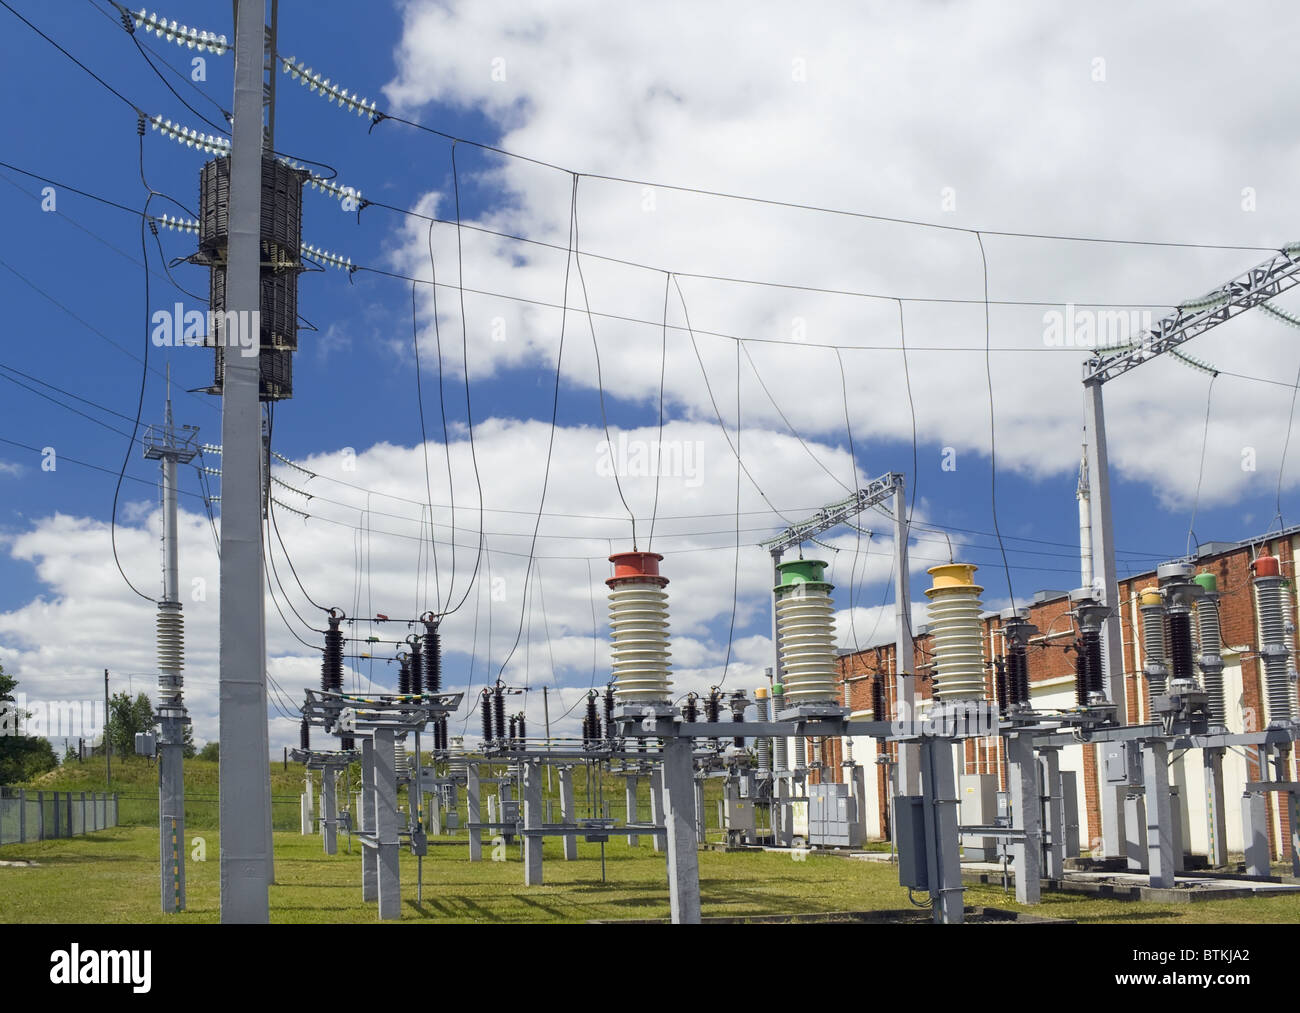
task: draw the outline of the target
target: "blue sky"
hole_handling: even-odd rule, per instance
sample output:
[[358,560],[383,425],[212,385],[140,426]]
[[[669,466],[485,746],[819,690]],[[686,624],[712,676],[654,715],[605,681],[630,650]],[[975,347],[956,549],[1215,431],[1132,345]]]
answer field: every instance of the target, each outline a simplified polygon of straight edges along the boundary
[[[1242,37],[1217,68],[1195,67],[1168,47],[1149,57],[1161,19],[1115,6],[1105,17],[1035,11],[995,18],[987,4],[901,11],[837,8],[795,24],[784,7],[709,10],[682,30],[683,7],[611,27],[578,2],[539,12],[526,6],[281,4],[280,50],[389,109],[445,132],[591,173],[702,187],[976,229],[1268,246],[1290,239],[1289,142],[1279,140],[1270,98],[1236,121],[1209,106],[1245,66],[1270,77],[1266,97],[1296,84],[1268,40]],[[647,214],[644,185],[580,180],[582,250],[681,271],[665,358],[667,438],[699,443],[704,471],[664,481],[665,574],[679,575],[682,687],[707,688],[727,665],[742,686],[761,675],[767,634],[765,555],[753,543],[844,492],[798,444],[745,363],[741,371],[741,452],[779,517],[745,480],[738,607],[730,661],[736,477],[680,313],[685,301],[696,329],[785,343],[747,345],[782,412],[841,481],[848,481],[848,442],[838,363],[823,345],[878,346],[844,353],[858,478],[898,469],[919,486],[917,519],[950,530],[957,557],[978,563],[990,605],[1009,598],[992,519],[983,305],[906,304],[909,345],[910,368],[919,435],[915,473],[894,303],[714,283],[698,275],[724,275],[893,295],[980,298],[984,277],[974,236],[658,191]],[[121,584],[104,529],[135,410],[147,337],[139,218],[72,193],[72,186],[138,209],[145,201],[133,111],[10,13],[0,9],[3,82],[12,101],[0,161],[58,181],[56,212],[41,210],[42,181],[0,167],[0,288],[6,309],[0,364],[102,405],[115,416],[8,371],[0,392],[0,438],[58,452],[59,468],[42,472],[40,454],[0,443],[0,660],[30,694],[85,693],[105,666],[149,687],[151,608]],[[301,331],[293,399],[276,410],[275,449],[320,475],[279,474],[321,498],[283,496],[313,518],[277,515],[304,588],[275,551],[294,630],[314,644],[320,619],[308,600],[410,616],[431,569],[418,540],[420,502],[448,493],[428,286],[416,297],[433,496],[427,496],[416,399],[409,282],[333,269],[300,278]],[[987,236],[991,296],[1042,305],[992,307],[989,330],[998,444],[997,511],[1016,597],[1078,585],[1075,474],[1082,418],[1077,351],[1045,347],[1045,312],[1092,300],[1157,308],[1200,294],[1266,257],[1262,251],[1104,245]],[[1251,314],[1188,348],[1221,368],[1275,382],[1217,378],[1205,429],[1208,376],[1160,361],[1107,388],[1116,466],[1112,479],[1121,575],[1183,553],[1197,487],[1197,539],[1238,540],[1270,527],[1299,354],[1285,325]],[[479,525],[466,432],[459,301],[447,287],[438,294],[459,543],[454,598],[474,590],[444,626],[449,684],[485,677],[487,613],[493,620],[493,676],[528,610],[521,590],[549,429],[560,313],[471,293],[463,321],[479,450],[503,599],[469,583]],[[573,273],[548,511],[613,519],[547,518],[537,554],[593,557],[595,589],[576,560],[544,564],[510,682],[575,687],[605,682],[601,595],[605,554],[632,542],[614,483],[594,470],[589,449],[604,436],[586,304]],[[368,199],[454,218],[449,141],[388,121],[373,128],[279,75],[276,149],[326,163]],[[592,308],[651,321],[643,326],[597,317],[609,429],[648,440],[656,428],[664,274],[582,258]],[[455,147],[463,220],[566,246],[570,176],[460,144]],[[16,3],[12,5],[140,108],[209,131],[164,86],[102,3]],[[304,197],[304,240],[371,267],[428,277],[428,227],[374,206],[356,216],[311,190]],[[465,286],[558,302],[565,275],[562,252],[464,233],[461,261]],[[844,637],[853,571],[856,639],[882,627],[875,607],[888,597],[888,521],[872,516],[870,540],[843,529],[831,535]],[[219,443],[219,401],[187,391],[211,382],[210,351],[150,347],[142,422],[160,419],[165,365],[172,367],[177,419]],[[132,452],[118,510],[119,550],[131,579],[156,594],[156,467]],[[188,604],[192,704],[200,739],[215,736],[215,607]],[[142,149],[151,187],[194,210],[203,156],[149,131]],[[315,679],[313,654],[290,636],[268,598],[271,671],[292,702]],[[183,574],[216,576],[197,473],[185,470]],[[198,84],[161,71],[184,99],[215,122],[231,101],[231,57],[209,56]],[[698,336],[711,390],[730,430],[736,429],[736,342]],[[175,1],[159,14],[232,36],[227,6]],[[149,236],[150,312],[181,301]],[[456,282],[456,231],[437,225],[433,240],[440,281]],[[933,537],[914,546],[913,595],[948,547]],[[653,503],[653,478],[624,476],[641,532]],[[195,54],[141,33],[148,54],[184,71]],[[185,289],[206,292],[206,269],[180,264],[172,273]],[[192,236],[162,232],[167,259],[193,252]],[[355,676],[391,686],[394,669],[367,661]],[[1288,464],[1280,507],[1293,522],[1296,470]],[[15,378],[111,426],[106,429],[11,382]],[[1197,158],[1142,157],[1195,139]],[[293,738],[286,715],[272,711],[275,742]],[[1217,24],[1193,4],[1188,35]],[[450,550],[440,536],[437,581],[450,577]],[[355,485],[406,497],[368,504]],[[356,451],[356,474],[340,471],[343,447]],[[155,196],[154,213],[190,214]]]

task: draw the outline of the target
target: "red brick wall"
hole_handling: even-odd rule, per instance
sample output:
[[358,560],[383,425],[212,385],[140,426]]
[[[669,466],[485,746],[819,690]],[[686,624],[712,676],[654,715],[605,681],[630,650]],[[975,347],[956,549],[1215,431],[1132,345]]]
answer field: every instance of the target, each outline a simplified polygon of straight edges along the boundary
[[[1251,550],[1244,546],[1199,562],[1196,570],[1215,573],[1219,586],[1223,646],[1244,645],[1259,648],[1250,570]],[[1045,638],[1036,639],[1028,654],[1030,684],[1074,676],[1075,654],[1063,648],[1072,641],[1068,598],[1059,598],[1029,606],[1030,620]],[[1147,687],[1133,622],[1132,600],[1139,590],[1157,582],[1153,571],[1120,581],[1120,620],[1124,673],[1112,679],[1112,699],[1122,698],[1129,723],[1136,722],[1139,714],[1146,716]],[[847,680],[849,705],[855,714],[870,710],[872,677],[885,674],[887,714],[876,718],[893,719],[896,715],[894,668],[895,646],[889,644],[840,657],[841,678]],[[1263,728],[1265,715],[1262,687],[1262,667],[1254,656],[1241,657],[1243,701],[1249,730]],[[1095,746],[1084,749],[1084,794],[1086,802],[1088,841],[1096,841],[1101,835],[1098,789],[1098,760]],[[968,773],[998,773],[1001,782],[1001,740],[996,738],[965,742],[965,768]],[[913,642],[918,699],[930,698],[931,639],[924,635]],[[1295,580],[1290,536],[1261,545],[1260,551],[1281,556],[1283,574]],[[985,646],[989,657],[994,656],[1002,621],[994,616],[985,622]],[[888,789],[883,765],[876,768],[882,809],[887,809]],[[1289,855],[1289,814],[1282,808],[1284,855]],[[1249,778],[1272,777],[1251,760],[1247,761]],[[1270,846],[1278,844],[1272,829],[1274,797],[1268,797]],[[892,744],[877,742],[877,755],[896,755]],[[1293,754],[1290,761],[1291,777],[1300,776],[1300,758]],[[991,667],[985,685],[990,700],[995,696]],[[837,766],[841,757],[837,746],[826,753]],[[1291,621],[1300,625],[1300,617],[1292,613]]]

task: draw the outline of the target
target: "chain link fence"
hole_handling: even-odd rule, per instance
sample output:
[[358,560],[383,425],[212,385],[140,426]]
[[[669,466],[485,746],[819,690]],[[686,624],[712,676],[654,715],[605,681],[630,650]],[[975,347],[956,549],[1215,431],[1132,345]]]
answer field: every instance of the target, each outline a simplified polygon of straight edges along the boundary
[[119,811],[118,795],[102,792],[82,792],[34,791],[0,786],[0,845],[31,842],[80,835],[118,825]]

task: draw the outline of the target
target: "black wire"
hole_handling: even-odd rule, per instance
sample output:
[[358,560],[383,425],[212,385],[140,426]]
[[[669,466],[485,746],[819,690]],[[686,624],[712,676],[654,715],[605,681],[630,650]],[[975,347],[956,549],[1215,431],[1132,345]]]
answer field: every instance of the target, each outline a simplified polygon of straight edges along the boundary
[[723,672],[718,685],[719,690],[725,684],[732,654],[738,601],[739,566],[740,556],[740,516],[742,464],[741,457],[741,437],[742,431],[741,408],[741,378],[740,357],[741,345],[736,343],[736,437],[735,446],[737,466],[736,478],[735,521],[736,534],[733,579],[733,600]]
[[[433,526],[433,510],[428,457],[427,436],[422,394],[422,380],[419,351],[415,283],[411,285],[412,338],[415,360],[415,374],[421,436],[421,445],[428,502],[431,534]],[[439,567],[435,542],[431,536],[430,543],[435,580],[435,595],[440,611],[442,606],[442,600]],[[451,538],[454,546],[454,526]],[[436,302],[434,314],[436,322]],[[446,438],[444,424],[444,443]],[[454,504],[453,506],[453,525],[454,523]]]
[[917,425],[915,406],[910,378],[910,374],[905,333],[904,308],[902,300],[897,300],[899,315],[899,329],[905,385],[911,419],[912,437],[912,452],[913,464],[911,480],[910,498],[907,516],[907,525],[910,527],[914,513],[919,477]]
[[1292,387],[1292,394],[1284,442],[1279,469],[1276,496],[1276,519],[1279,524],[1280,530],[1286,530],[1283,522],[1281,504],[1281,497],[1285,466],[1291,435],[1291,430],[1295,412],[1297,394],[1300,390],[1300,368],[1298,368],[1296,382]]
[[[456,219],[457,257],[457,287],[459,294],[462,341],[462,366],[464,379],[466,406],[466,421],[471,458],[476,484],[479,507],[479,543],[474,566],[460,601],[443,615],[454,614],[463,606],[477,579],[485,547],[483,492],[477,458],[472,412],[470,381],[468,367],[467,320],[465,309],[463,277],[462,224],[458,171],[453,144],[450,151]],[[564,300],[567,304],[567,282]],[[452,515],[454,521],[454,505]],[[432,527],[432,515],[430,521]]]
[[[129,30],[119,19],[108,13],[91,0],[91,6],[114,25],[128,31],[137,43],[153,53],[156,58],[182,82],[198,95],[217,109],[224,119],[231,120],[231,114],[218,102],[196,85],[187,73],[180,70],[160,54],[158,50],[147,42],[141,43],[134,31]],[[107,0],[111,6],[133,19],[136,13],[112,0]]]
[[[940,304],[982,304],[982,300],[956,297],[905,296],[848,289],[829,288],[731,276],[671,270],[662,266],[588,251],[588,258],[656,273],[735,284],[739,284],[853,298]],[[463,228],[511,241],[562,252],[565,248],[560,244],[493,229],[480,225],[465,224]],[[1080,307],[1138,309],[1177,309],[1175,303],[1114,303],[1072,299],[1071,304]],[[456,222],[378,201],[367,199],[365,205],[436,224],[452,226]],[[1030,307],[1058,307],[1066,300],[991,300],[991,304]],[[658,322],[639,320],[635,321],[659,327]],[[1043,350],[1074,350],[1062,348],[1047,348]],[[814,344],[804,343],[806,347],[821,347]]]
[[[454,135],[390,113],[376,110],[374,121],[390,120],[454,142],[570,175],[646,188],[652,188],[776,207],[954,232],[976,232],[971,228],[832,208],[677,185],[665,184],[606,174],[582,173],[560,165]],[[1179,248],[1266,251],[1273,247],[1124,239],[1031,233],[982,229],[983,234],[1006,237],[1063,241]]]
[[[828,476],[849,493],[853,493],[854,489],[846,485],[814,454],[802,436],[789,420],[767,387],[746,347],[744,351],[750,365],[751,370],[768,399],[784,423],[808,455]],[[746,343],[745,338],[737,343],[743,348]]]
[[691,343],[714,411],[724,436],[738,463],[755,489],[773,512],[789,525],[794,524],[774,507],[767,495],[744,466],[738,449],[732,441],[719,410],[700,352],[690,325],[689,314],[680,285],[674,275],[673,283],[678,293]]
[[[575,175],[572,185],[570,209],[570,254],[566,259],[563,302],[566,308],[562,313],[557,354],[552,415],[542,490],[532,537],[524,580],[525,599],[534,559],[537,536],[542,520],[550,472],[558,415],[558,408],[562,374],[562,359],[567,320],[567,309],[570,268],[574,240],[577,182]],[[521,601],[520,622],[515,641],[498,671],[497,680],[499,684],[506,667],[516,651],[522,634],[524,619],[524,607]]]
[[1016,607],[1009,566],[999,527],[996,488],[997,473],[996,456],[996,438],[993,388],[989,350],[991,335],[990,315],[988,300],[988,268],[982,236],[976,231],[976,237],[979,244],[983,269],[983,285],[985,301],[984,315],[985,323],[985,355],[986,375],[989,397],[990,435],[991,491],[991,507],[994,530],[999,544],[1012,610]]
[[142,111],[132,102],[96,74],[80,60],[74,56],[46,33],[42,31],[20,14],[5,0],[0,0],[0,4],[21,21],[43,38],[94,79],[103,87],[138,114]]
[[[150,334],[150,290],[147,248],[145,233],[145,219],[152,195],[146,199],[140,222],[140,237],[141,255],[145,265],[144,276],[144,313],[145,323],[144,360],[140,380],[136,415],[134,420],[130,439],[125,452],[115,488],[110,517],[110,541],[115,564],[123,580],[134,593],[145,600],[155,604],[156,600],[140,591],[130,580],[122,567],[116,545],[116,515],[123,479],[135,444],[143,409],[143,402],[147,383],[149,350],[151,345]],[[143,135],[138,138],[142,157]]]
[[216,124],[190,105],[172,86],[158,69],[135,35],[131,33],[130,37],[140,54],[153,72],[177,100],[191,113],[220,134],[230,133],[230,123]]
[[1185,553],[1190,556],[1194,531],[1194,526],[1197,513],[1202,482],[1205,456],[1208,443],[1208,434],[1210,419],[1212,393],[1217,373],[1211,375],[1207,390],[1205,419],[1203,431],[1203,437],[1197,481],[1188,533],[1188,539]]
[[328,608],[316,602],[306,590],[301,581],[279,530],[274,510],[275,499],[271,496],[268,507],[267,514],[295,581],[309,603],[314,607],[323,612],[329,612]]
[[[438,371],[439,401],[449,488],[450,510],[449,514],[451,551],[451,570],[448,584],[447,601],[448,605],[454,595],[456,571],[455,510],[455,497],[450,445],[447,422],[445,390],[443,376],[443,359],[437,307],[437,294],[433,288],[433,312]],[[428,232],[428,247],[430,256],[431,274],[435,269],[432,240],[432,225]],[[436,568],[436,543],[432,542],[433,524],[433,510],[430,502],[430,520],[431,548],[434,550]],[[435,578],[435,589],[438,599],[439,613],[445,605],[442,601],[439,582]],[[426,450],[426,489],[428,492],[427,457]]]
[[[858,473],[847,391],[847,379],[841,355],[838,348],[835,353],[841,381],[843,407],[849,446],[853,486],[857,489]],[[855,650],[859,650],[856,629],[856,613],[855,609],[856,575],[858,556],[861,550],[861,525],[853,524],[855,535],[855,546],[854,563],[851,569],[849,595],[850,629],[854,642]]]
[[658,510],[662,464],[662,454],[664,419],[664,398],[666,367],[667,337],[667,320],[668,300],[671,275],[665,273],[665,283],[663,309],[663,324],[661,342],[661,365],[658,402],[658,462],[656,467],[653,505],[647,551],[652,551],[654,531]]
[[[606,441],[611,457],[611,468],[619,498],[628,514],[631,523],[633,550],[637,550],[636,518],[628,503],[621,484],[618,463],[613,460],[613,443],[611,439],[605,403],[605,395],[599,346],[597,341],[584,274],[581,266],[577,203],[577,176],[574,181],[573,234],[574,259],[582,293],[594,351],[597,374],[599,403]],[[660,463],[662,459],[662,447],[660,447]],[[658,466],[656,472],[656,482],[658,482]]]

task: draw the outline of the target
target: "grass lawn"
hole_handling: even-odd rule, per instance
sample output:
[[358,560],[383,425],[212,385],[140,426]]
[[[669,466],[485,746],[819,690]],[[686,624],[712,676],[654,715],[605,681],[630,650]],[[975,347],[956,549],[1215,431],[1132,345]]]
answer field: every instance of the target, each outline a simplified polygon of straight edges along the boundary
[[[564,862],[559,840],[545,842],[544,886],[525,888],[518,845],[507,849],[507,861],[469,863],[465,835],[434,840],[424,863],[424,901],[416,905],[416,858],[402,852],[403,921],[522,923],[668,917],[665,859],[644,839],[636,850],[617,837],[607,845],[608,884],[601,884],[599,846],[580,842],[578,862]],[[187,862],[189,910],[181,915],[164,917],[158,909],[157,831],[150,827],[121,827],[81,837],[4,847],[0,860],[31,859],[40,867],[0,866],[0,922],[216,922],[219,917],[217,832],[191,828],[186,836],[206,839],[206,862]],[[704,916],[825,912],[909,907],[906,891],[898,886],[894,866],[812,854],[802,862],[778,853],[699,853]],[[377,922],[377,906],[360,901],[360,844],[335,856],[323,855],[320,838],[280,832],[275,835],[277,885],[271,889],[272,922]],[[1043,903],[1033,908],[1020,907],[998,887],[967,888],[966,904],[1000,907],[1086,922],[1215,923],[1300,922],[1300,900],[1295,895],[1169,905],[1098,900],[1063,894],[1045,894]]]

